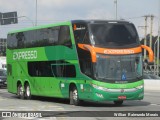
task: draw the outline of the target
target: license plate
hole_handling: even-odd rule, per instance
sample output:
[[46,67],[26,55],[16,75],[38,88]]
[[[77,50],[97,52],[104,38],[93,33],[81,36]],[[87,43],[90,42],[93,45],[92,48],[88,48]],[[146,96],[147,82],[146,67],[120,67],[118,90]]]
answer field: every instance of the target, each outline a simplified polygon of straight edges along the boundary
[[118,96],[118,99],[121,100],[125,100],[126,98],[126,96]]

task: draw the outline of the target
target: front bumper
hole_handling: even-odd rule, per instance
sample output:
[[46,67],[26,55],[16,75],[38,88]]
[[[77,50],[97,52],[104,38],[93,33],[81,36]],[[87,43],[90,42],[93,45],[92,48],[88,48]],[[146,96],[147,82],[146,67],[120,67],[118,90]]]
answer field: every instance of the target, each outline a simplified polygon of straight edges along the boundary
[[89,98],[90,98],[95,101],[110,101],[125,100],[139,100],[143,99],[144,95],[144,88],[140,88],[142,89],[136,89],[133,91],[132,91],[133,89],[113,89],[113,91],[106,91],[108,92],[96,89],[93,89],[93,91],[90,95]]

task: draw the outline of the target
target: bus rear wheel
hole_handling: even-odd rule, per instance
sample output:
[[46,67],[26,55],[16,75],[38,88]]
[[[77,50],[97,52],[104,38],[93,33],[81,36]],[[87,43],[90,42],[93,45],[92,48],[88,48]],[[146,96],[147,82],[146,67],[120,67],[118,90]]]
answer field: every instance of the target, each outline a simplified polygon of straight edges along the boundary
[[24,93],[22,85],[23,84],[19,84],[17,88],[17,94],[20,99],[24,99]]
[[76,87],[74,86],[75,87],[71,88],[70,93],[70,104],[76,105],[76,106],[80,105],[80,99],[79,101],[78,91]]
[[30,100],[32,96],[31,97],[31,92],[29,84],[27,83],[25,86],[25,98],[29,100]]
[[123,100],[119,100],[121,101],[114,101],[114,104],[117,106],[121,106],[123,104]]

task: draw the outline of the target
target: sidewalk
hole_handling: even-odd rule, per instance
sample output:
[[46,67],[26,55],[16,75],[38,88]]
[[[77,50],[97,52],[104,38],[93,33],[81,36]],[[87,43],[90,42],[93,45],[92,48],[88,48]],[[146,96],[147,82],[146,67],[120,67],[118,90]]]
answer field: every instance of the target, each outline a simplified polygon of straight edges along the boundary
[[155,91],[158,90],[156,91],[160,90],[160,80],[156,80],[150,79],[147,80],[146,78],[144,81],[144,89],[147,90],[153,90]]

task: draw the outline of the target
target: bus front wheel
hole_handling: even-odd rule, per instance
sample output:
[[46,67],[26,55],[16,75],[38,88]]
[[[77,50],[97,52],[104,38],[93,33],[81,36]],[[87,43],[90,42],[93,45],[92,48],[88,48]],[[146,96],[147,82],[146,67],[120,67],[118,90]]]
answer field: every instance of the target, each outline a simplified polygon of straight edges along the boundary
[[29,100],[31,99],[31,92],[29,84],[27,83],[25,86],[25,98]]
[[17,94],[20,99],[24,99],[24,93],[22,85],[23,84],[19,84],[17,88]]
[[70,104],[73,104],[77,106],[80,105],[80,99],[79,101],[78,91],[76,87],[74,86],[75,87],[71,88],[70,93]]
[[123,100],[119,101],[114,101],[114,104],[117,106],[121,106],[123,104]]

